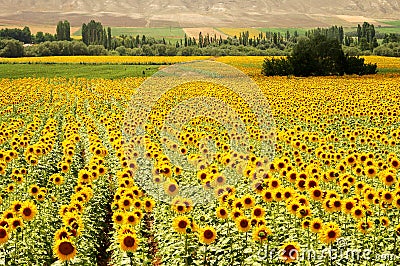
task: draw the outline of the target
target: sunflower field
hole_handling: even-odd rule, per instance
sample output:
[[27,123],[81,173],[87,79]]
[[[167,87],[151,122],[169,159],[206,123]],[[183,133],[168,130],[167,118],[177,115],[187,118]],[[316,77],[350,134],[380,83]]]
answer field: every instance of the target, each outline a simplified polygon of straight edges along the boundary
[[[135,96],[148,79],[135,77],[122,79],[44,78],[0,79],[0,128],[0,265],[311,265],[399,265],[400,261],[400,149],[400,74],[380,74],[372,76],[319,77],[311,78],[263,77],[256,72],[255,62],[245,60],[240,69],[246,72],[260,89],[267,102],[272,120],[260,120],[271,126],[271,131],[263,130],[256,116],[258,110],[253,106],[264,106],[257,98],[243,98],[249,88],[243,87],[239,93],[221,85],[198,81],[179,84],[161,95],[148,91],[136,98],[137,108],[132,108]],[[222,62],[237,66],[241,61],[234,58],[217,58]],[[148,116],[141,116],[140,107],[150,105]],[[185,187],[196,186],[195,193],[185,193]],[[264,145],[266,141],[274,147],[266,154]],[[198,112],[190,111],[203,105],[207,111]],[[186,108],[175,109],[183,101]]]

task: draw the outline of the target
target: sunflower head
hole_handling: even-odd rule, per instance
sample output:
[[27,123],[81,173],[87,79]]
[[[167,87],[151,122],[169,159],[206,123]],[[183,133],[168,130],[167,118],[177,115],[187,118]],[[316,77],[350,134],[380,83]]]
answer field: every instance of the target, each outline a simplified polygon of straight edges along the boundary
[[281,260],[285,263],[290,263],[295,261],[298,259],[300,251],[300,245],[296,242],[286,242],[288,243],[284,243],[281,248],[282,252],[281,253]]
[[186,234],[188,229],[190,229],[191,225],[191,223],[187,216],[179,216],[175,218],[174,217],[173,223],[173,227],[175,231],[181,234]]
[[212,227],[208,226],[204,228],[201,228],[199,231],[199,238],[200,242],[201,242],[208,245],[214,242],[217,236],[216,230]]

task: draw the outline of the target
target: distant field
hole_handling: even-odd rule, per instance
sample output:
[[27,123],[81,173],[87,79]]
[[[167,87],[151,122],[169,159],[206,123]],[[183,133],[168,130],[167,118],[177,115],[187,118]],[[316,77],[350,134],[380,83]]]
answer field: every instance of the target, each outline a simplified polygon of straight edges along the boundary
[[259,35],[260,31],[259,29],[255,28],[218,28],[216,29],[222,32],[227,35],[232,36],[232,37],[235,36],[239,37],[240,33],[244,32],[249,31],[249,33],[250,37],[257,36]]
[[376,27],[376,31],[383,33],[396,33],[400,34],[400,20],[397,20],[393,21],[380,21],[388,25],[391,25],[391,27]]
[[288,30],[290,34],[294,34],[295,31],[297,31],[299,35],[304,35],[307,30],[310,30],[307,28],[259,28],[260,31],[264,33],[267,32],[271,32],[276,33],[274,32],[279,33],[277,32],[286,33]]
[[[30,29],[32,34],[35,34],[40,31],[46,33],[55,34],[56,32],[56,25],[27,25]],[[21,25],[2,24],[0,24],[0,29],[7,28],[17,28],[22,29],[25,27]],[[71,27],[71,32],[74,32],[79,30],[79,27]]]
[[211,27],[203,27],[201,28],[183,28],[184,31],[188,37],[190,37],[198,39],[200,31],[204,37],[205,35],[209,34],[211,36],[212,36],[216,35],[218,39],[220,36],[224,39],[225,39],[229,36],[216,29]]
[[153,65],[91,65],[69,64],[0,64],[0,78],[22,78],[26,77],[49,78],[59,77],[74,78],[72,77],[81,78],[89,78],[87,79],[97,78],[114,79],[128,77],[147,77],[152,75],[158,71],[159,66]]
[[400,28],[400,20],[392,20],[388,21],[390,20],[387,20],[383,21],[379,21],[386,24],[391,25],[397,28]]
[[52,56],[50,57],[34,57],[12,58],[0,58],[0,63],[33,63],[31,64],[44,63],[52,64],[59,63],[63,64],[69,63],[82,64],[80,63],[89,64],[105,64],[148,65],[168,65],[183,62],[199,60],[205,60],[210,58],[210,56]]
[[[112,27],[112,35],[115,36],[127,35],[129,36],[144,35],[158,39],[162,39],[163,38],[167,41],[175,42],[180,39],[183,39],[185,33],[182,28],[171,27],[155,28],[146,28],[126,27]],[[78,30],[72,34],[76,36],[81,36],[81,28]]]

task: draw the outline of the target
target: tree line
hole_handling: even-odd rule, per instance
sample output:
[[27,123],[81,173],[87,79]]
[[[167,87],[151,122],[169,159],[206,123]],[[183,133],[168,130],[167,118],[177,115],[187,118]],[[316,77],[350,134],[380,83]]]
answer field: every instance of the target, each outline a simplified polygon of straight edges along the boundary
[[[25,44],[22,55],[29,56],[62,55],[83,55],[100,54],[123,55],[208,55],[216,56],[233,55],[289,55],[301,37],[309,37],[318,34],[331,39],[336,39],[343,48],[344,53],[352,56],[373,54],[391,56],[400,56],[399,42],[400,44],[400,34],[379,34],[373,25],[366,22],[358,26],[355,32],[345,32],[343,27],[333,26],[329,28],[318,28],[307,31],[301,36],[297,31],[275,32],[268,31],[260,33],[256,36],[250,36],[249,31],[244,31],[235,36],[224,39],[220,36],[200,33],[196,38],[185,35],[183,39],[172,42],[143,35],[130,36],[126,35],[113,36],[111,27],[104,27],[101,23],[93,20],[82,25],[82,41],[71,40],[70,23],[66,20],[58,22],[55,34],[39,32],[32,34],[28,26],[23,29],[0,29],[0,38],[1,46],[0,56],[21,56],[20,52],[12,55],[11,51],[21,51],[13,48]],[[381,37],[383,41],[381,45],[376,41]],[[4,50],[6,46],[11,46],[11,48]],[[19,42],[13,42],[8,40],[15,40]]]

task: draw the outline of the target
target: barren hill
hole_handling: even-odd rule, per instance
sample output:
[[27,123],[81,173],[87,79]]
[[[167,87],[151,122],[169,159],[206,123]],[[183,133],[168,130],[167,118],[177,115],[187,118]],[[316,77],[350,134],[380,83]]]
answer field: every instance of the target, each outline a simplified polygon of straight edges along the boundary
[[146,27],[167,26],[194,27],[210,26],[229,27],[297,27],[302,26],[306,27],[325,26],[335,24],[347,25],[365,20],[384,19],[400,19],[400,0],[121,0],[117,1],[113,0],[0,0],[0,24],[7,25],[54,25],[61,19],[69,19],[72,25],[77,26],[92,19],[101,20],[105,25],[114,26]]

